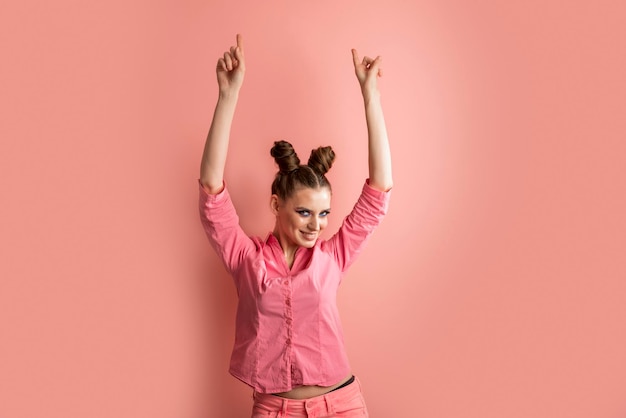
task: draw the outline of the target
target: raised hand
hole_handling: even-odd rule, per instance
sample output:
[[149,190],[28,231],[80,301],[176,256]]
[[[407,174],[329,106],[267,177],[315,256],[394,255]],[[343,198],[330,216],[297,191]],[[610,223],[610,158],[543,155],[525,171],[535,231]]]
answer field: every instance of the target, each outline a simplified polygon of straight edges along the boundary
[[219,95],[206,142],[200,168],[200,181],[206,191],[211,194],[219,193],[223,188],[223,181],[224,169],[227,156],[231,127],[238,99],[238,94],[244,79],[245,65],[242,36],[237,34],[237,46],[231,46],[229,51],[225,52],[224,56],[217,61],[216,70],[219,89]]
[[225,52],[223,57],[217,61],[216,71],[220,94],[237,93],[241,87],[244,78],[245,70],[245,63],[242,36],[238,33],[236,37],[237,41],[237,46],[231,46],[229,51]]
[[358,80],[362,90],[364,93],[369,92],[373,92],[378,90],[377,77],[382,76],[382,70],[380,67],[382,59],[379,55],[375,59],[365,56],[360,61],[357,50],[352,48],[352,53],[355,71]]
[[390,190],[393,184],[392,177],[390,149],[382,107],[377,77],[382,76],[381,57],[377,55],[375,59],[365,56],[361,61],[356,50],[352,48],[352,53],[355,72],[360,85],[364,101],[366,119],[368,131],[368,149],[369,185],[377,190],[386,191]]

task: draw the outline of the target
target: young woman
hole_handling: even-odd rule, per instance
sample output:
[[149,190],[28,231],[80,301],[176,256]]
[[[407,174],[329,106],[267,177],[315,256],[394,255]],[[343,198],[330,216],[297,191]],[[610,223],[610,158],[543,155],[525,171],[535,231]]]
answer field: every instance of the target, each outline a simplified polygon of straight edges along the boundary
[[235,342],[231,360],[230,373],[254,389],[253,417],[368,417],[358,380],[352,374],[346,355],[336,301],[336,293],[342,277],[386,212],[392,183],[390,152],[377,83],[381,59],[359,58],[356,50],[352,50],[355,72],[363,95],[368,131],[369,177],[354,208],[334,235],[326,240],[319,237],[326,226],[331,206],[331,187],[324,174],[331,168],[335,155],[330,147],[321,147],[312,151],[307,164],[302,164],[290,143],[283,141],[275,142],[270,152],[279,168],[271,188],[270,209],[275,216],[274,230],[264,239],[248,236],[242,231],[223,178],[232,121],[245,72],[245,55],[241,36],[237,34],[237,43],[218,60],[216,69],[219,88],[219,96],[203,153],[200,176],[200,216],[209,241],[234,279],[239,299],[237,311]]

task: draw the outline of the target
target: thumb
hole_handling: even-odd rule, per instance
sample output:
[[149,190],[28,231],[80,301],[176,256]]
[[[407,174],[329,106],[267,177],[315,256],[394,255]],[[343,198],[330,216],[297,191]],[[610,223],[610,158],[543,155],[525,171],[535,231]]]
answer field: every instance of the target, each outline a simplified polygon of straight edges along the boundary
[[371,64],[369,69],[371,73],[380,76],[382,76],[382,70],[380,67],[382,61],[382,57],[381,56],[377,56],[375,60]]

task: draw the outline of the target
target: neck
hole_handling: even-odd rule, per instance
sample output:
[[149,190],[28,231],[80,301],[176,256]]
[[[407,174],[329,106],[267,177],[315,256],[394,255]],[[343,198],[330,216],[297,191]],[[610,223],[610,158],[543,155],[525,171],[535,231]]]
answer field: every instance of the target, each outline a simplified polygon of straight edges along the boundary
[[299,246],[293,245],[288,245],[284,239],[283,240],[277,230],[273,230],[273,235],[275,236],[279,243],[283,252],[285,260],[289,268],[291,268],[293,264],[295,258],[295,254]]

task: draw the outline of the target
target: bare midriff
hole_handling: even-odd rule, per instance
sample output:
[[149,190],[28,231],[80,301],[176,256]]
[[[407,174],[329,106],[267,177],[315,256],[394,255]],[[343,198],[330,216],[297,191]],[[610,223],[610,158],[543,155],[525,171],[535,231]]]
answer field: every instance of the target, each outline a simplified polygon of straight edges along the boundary
[[274,395],[290,399],[298,399],[298,400],[311,398],[325,394],[340,386],[347,381],[353,376],[351,374],[346,377],[336,384],[331,386],[322,386],[310,385],[300,386],[286,392],[276,393]]

